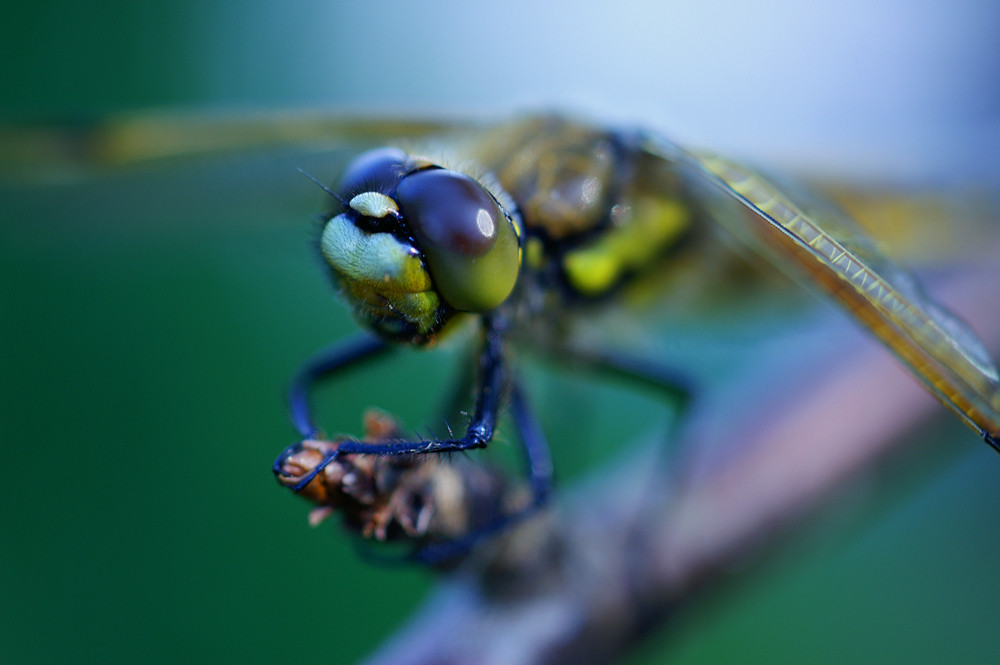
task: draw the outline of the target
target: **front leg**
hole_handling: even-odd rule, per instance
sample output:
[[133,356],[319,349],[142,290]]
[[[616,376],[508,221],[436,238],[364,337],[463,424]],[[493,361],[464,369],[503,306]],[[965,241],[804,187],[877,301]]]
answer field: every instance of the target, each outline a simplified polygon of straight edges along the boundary
[[[329,451],[321,462],[289,487],[297,493],[304,488],[327,466],[341,455],[352,454],[379,455],[401,455],[451,452],[485,447],[492,440],[507,382],[501,326],[491,318],[484,318],[483,344],[479,356],[479,372],[476,385],[477,394],[473,416],[462,438],[441,440],[435,439],[420,439],[382,442],[342,441],[336,449]],[[298,374],[290,392],[290,409],[293,422],[305,439],[313,438],[317,430],[310,413],[308,395],[318,380],[330,377],[341,370],[384,351],[387,347],[383,342],[368,338],[336,347],[313,358]],[[297,475],[286,468],[289,458],[302,450],[302,442],[297,442],[284,450],[275,461],[273,469],[279,480]]]
[[[310,392],[318,381],[333,377],[342,371],[387,352],[391,347],[385,342],[368,334],[361,334],[323,349],[307,360],[294,377],[289,388],[288,397],[290,419],[303,438],[314,438],[319,431],[311,414]],[[277,461],[274,472],[278,471]]]

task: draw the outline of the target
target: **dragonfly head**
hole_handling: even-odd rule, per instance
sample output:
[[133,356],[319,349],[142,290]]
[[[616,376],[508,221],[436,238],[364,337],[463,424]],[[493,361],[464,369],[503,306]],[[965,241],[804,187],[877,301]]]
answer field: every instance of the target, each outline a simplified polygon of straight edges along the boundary
[[456,312],[484,313],[498,307],[511,294],[518,276],[521,252],[518,227],[513,216],[486,187],[467,175],[440,167],[390,147],[363,153],[347,167],[336,192],[346,209],[326,222],[320,241],[322,254],[362,322],[387,339],[417,343],[428,343]]

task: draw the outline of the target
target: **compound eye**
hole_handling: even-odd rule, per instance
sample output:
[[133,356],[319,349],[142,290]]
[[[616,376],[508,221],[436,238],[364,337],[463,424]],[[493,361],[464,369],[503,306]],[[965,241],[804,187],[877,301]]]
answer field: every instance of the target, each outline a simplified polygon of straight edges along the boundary
[[401,150],[394,148],[379,148],[361,154],[351,162],[341,177],[338,189],[343,196],[350,197],[365,192],[373,192],[390,193],[399,181],[405,171],[406,154]]
[[512,291],[518,276],[520,252],[514,227],[496,201],[477,181],[463,174],[443,169],[428,169],[406,176],[396,189],[396,198],[401,214],[422,250],[437,291],[447,303],[457,310],[475,312],[488,311],[500,305]]

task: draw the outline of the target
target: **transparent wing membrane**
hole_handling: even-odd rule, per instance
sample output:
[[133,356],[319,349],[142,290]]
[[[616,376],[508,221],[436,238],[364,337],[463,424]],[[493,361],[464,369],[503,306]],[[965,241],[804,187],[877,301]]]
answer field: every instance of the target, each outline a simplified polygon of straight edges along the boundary
[[[659,139],[650,140],[651,149],[678,163],[693,177],[693,182],[713,218],[735,236],[761,250],[781,266],[804,271],[903,360],[941,402],[994,446],[1000,431],[1000,382],[998,372],[981,343],[964,323],[930,299],[921,290],[912,275],[883,256],[852,220],[831,205],[815,203],[805,197],[802,203],[794,202],[761,175],[716,155],[690,153]],[[705,184],[716,191],[705,193]]]

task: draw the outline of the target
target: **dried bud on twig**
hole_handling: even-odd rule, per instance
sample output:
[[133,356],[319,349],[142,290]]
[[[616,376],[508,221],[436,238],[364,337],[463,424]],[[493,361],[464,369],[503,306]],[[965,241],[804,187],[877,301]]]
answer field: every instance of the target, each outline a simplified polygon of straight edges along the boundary
[[[500,515],[511,514],[528,502],[527,492],[510,484],[499,469],[474,464],[463,456],[419,455],[374,455],[344,454],[328,464],[298,494],[317,505],[310,513],[310,523],[315,526],[337,511],[341,514],[346,526],[367,539],[383,542],[410,541],[418,548],[456,539],[489,525]],[[347,437],[339,437],[331,441],[312,439],[302,441],[300,449],[285,459],[279,482],[291,488],[329,457]],[[364,418],[365,442],[383,442],[401,438],[402,432],[394,418],[382,411],[368,410]]]

